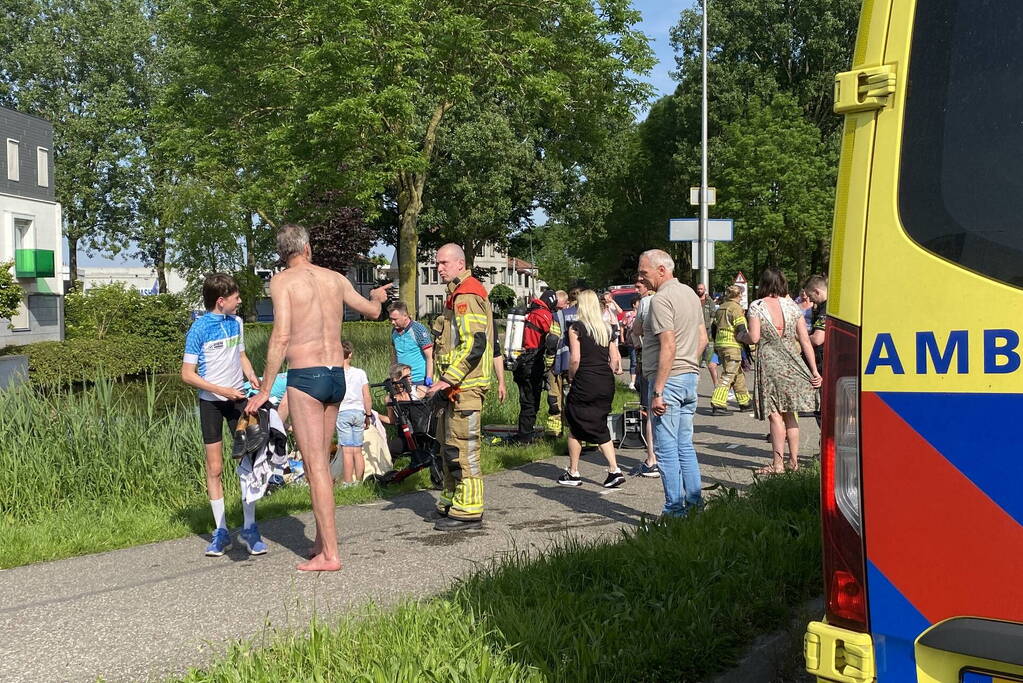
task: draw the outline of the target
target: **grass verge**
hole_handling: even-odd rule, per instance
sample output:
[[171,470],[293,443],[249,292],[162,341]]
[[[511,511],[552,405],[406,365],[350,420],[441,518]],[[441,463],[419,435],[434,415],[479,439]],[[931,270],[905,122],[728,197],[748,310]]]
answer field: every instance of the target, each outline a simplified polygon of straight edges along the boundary
[[[4,410],[0,412],[0,512],[0,569],[209,532],[213,523],[205,493],[204,458],[193,392],[182,386],[178,377],[159,377],[144,382],[122,383],[100,380],[87,387],[39,392],[23,387],[3,393]],[[366,369],[372,382],[382,380],[390,363],[389,323],[345,323],[345,335],[356,343],[356,365]],[[565,452],[563,440],[525,448],[483,446],[483,471],[493,472]],[[291,515],[311,508],[307,488],[290,486],[258,504],[259,519]],[[428,476],[421,472],[397,489],[380,490],[367,486],[336,491],[338,505],[358,503],[428,486]],[[518,392],[510,377],[506,402],[498,402],[495,389],[489,393],[483,415],[483,423],[513,424],[518,414]],[[223,479],[230,526],[240,526],[242,519],[234,462],[227,457]],[[269,329],[256,327],[245,338],[257,369],[261,367]],[[616,398],[617,409],[635,395],[621,388]],[[538,424],[547,418],[544,405]]]
[[264,634],[265,646],[239,642],[213,667],[188,673],[184,682],[311,680],[390,681],[401,680],[460,681],[696,681],[730,667],[754,636],[786,624],[796,608],[819,589],[820,555],[817,474],[803,473],[761,481],[744,496],[731,492],[712,500],[704,512],[690,519],[647,525],[614,541],[570,542],[537,555],[520,554],[502,559],[457,583],[447,594],[424,602],[407,602],[388,612],[370,611],[333,624],[315,623],[308,631]]

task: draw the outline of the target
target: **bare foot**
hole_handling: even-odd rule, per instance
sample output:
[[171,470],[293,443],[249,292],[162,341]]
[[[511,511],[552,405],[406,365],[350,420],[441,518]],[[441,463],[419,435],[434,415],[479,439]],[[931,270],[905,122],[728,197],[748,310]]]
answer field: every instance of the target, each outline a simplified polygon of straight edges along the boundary
[[323,554],[319,554],[308,561],[300,564],[296,568],[300,571],[310,572],[321,571],[337,571],[342,568],[342,564],[339,559],[332,561],[326,559]]
[[784,468],[779,469],[772,464],[754,470],[755,474],[763,476],[768,476],[772,475],[781,474],[784,472]]

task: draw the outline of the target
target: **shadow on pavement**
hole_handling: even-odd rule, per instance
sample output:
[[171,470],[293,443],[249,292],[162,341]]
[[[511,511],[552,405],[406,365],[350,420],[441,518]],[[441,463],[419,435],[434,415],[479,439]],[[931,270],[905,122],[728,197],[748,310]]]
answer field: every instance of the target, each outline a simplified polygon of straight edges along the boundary
[[289,516],[267,520],[259,524],[260,532],[268,540],[287,549],[304,560],[314,541],[306,535],[305,525],[297,518],[293,516]]
[[[601,515],[613,521],[634,526],[639,525],[646,513],[616,502],[610,496],[615,495],[600,487],[600,482],[586,481],[582,487],[563,487],[556,484],[556,479],[564,470],[552,464],[543,462],[538,462],[520,468],[520,470],[548,482],[542,485],[523,483],[513,484],[513,487],[532,492],[541,497],[561,504],[573,512]],[[627,490],[628,483],[623,486],[622,490]]]

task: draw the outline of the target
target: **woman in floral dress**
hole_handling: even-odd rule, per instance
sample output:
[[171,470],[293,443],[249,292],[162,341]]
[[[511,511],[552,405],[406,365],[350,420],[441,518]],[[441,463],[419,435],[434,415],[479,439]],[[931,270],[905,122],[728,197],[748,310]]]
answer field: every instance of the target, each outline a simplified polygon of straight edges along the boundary
[[748,331],[742,341],[757,345],[753,399],[755,418],[769,420],[773,457],[772,464],[756,470],[760,474],[777,474],[785,471],[784,450],[787,441],[789,454],[787,469],[798,470],[799,431],[797,413],[804,411],[816,411],[819,407],[819,388],[822,383],[800,307],[789,297],[787,281],[781,270],[770,266],[764,271],[757,293],[762,297],[752,303],[747,313]]

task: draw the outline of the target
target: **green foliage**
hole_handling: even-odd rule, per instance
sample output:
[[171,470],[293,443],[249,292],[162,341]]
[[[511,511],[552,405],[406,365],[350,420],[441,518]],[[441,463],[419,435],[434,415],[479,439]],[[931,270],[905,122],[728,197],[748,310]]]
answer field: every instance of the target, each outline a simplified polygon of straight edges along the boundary
[[183,345],[185,333],[190,323],[190,311],[183,298],[175,295],[167,294],[145,296],[121,283],[112,283],[84,291],[72,290],[65,297],[65,315],[66,335],[67,339],[104,339],[111,336],[132,336],[170,344]]
[[265,648],[256,643],[238,644],[210,669],[190,672],[183,681],[367,680],[498,681],[623,681],[704,680],[729,667],[754,636],[785,624],[798,604],[816,593],[819,583],[819,477],[804,473],[760,482],[744,497],[732,490],[714,500],[697,518],[646,525],[617,539],[586,544],[571,540],[541,552],[525,550],[501,558],[459,582],[447,595],[422,602],[406,602],[387,612],[375,610],[342,619],[337,625],[315,622],[308,632],[283,634]]
[[711,678],[710,674],[728,667],[750,639],[785,624],[793,608],[820,590],[819,476],[805,473],[759,482],[742,497],[733,489],[710,500],[706,510],[691,519],[650,524],[616,542],[579,543],[572,540],[536,559],[525,552],[505,558],[461,583],[455,595],[468,613],[487,616],[487,624],[499,635],[498,644],[514,644],[513,660],[539,669],[545,680],[696,681]]
[[316,618],[307,633],[284,635],[254,658],[246,645],[235,645],[227,655],[225,662],[208,671],[193,670],[181,680],[188,683],[211,681],[245,681],[255,683],[271,683],[284,680],[414,681],[507,683],[543,681],[535,671],[512,660],[509,647],[496,647],[491,643],[485,622],[467,613],[451,600],[434,600],[425,603],[405,602],[391,612],[368,608],[334,626]]
[[[738,268],[744,268],[755,280],[763,264],[784,264],[793,282],[801,282],[811,274],[813,255],[817,245],[826,242],[830,234],[836,167],[820,137],[820,132],[800,114],[798,103],[790,95],[778,94],[766,105],[757,98],[752,99],[746,112],[723,129],[717,156],[720,200],[717,212],[735,218],[735,242],[716,245],[722,254],[723,273],[730,279]],[[728,268],[729,261],[737,261],[736,267]]]
[[[41,393],[27,387],[5,393],[5,410],[0,412],[0,443],[13,445],[0,450],[0,467],[7,475],[0,479],[0,568],[131,546],[209,531],[211,522],[203,472],[203,451],[195,411],[195,393],[176,376],[181,360],[181,345],[167,346],[167,368],[176,375],[154,377],[144,382],[112,382],[94,373],[88,385],[68,391],[64,385],[72,374],[85,372],[78,358],[101,355],[111,364],[122,356],[139,356],[160,345],[135,339],[124,342],[110,338],[100,341],[85,339],[17,347],[17,353],[29,352],[38,385],[48,378],[47,391]],[[365,369],[372,382],[383,380],[390,364],[390,324],[375,322],[357,322],[344,324],[344,336],[356,345],[356,366]],[[529,448],[483,444],[482,464],[485,474],[563,453],[566,443],[562,440]],[[259,506],[261,518],[283,516],[310,509],[307,488],[287,487]],[[399,491],[359,487],[335,491],[338,504],[360,503],[430,486],[427,473],[422,472],[406,480]],[[492,389],[484,406],[483,423],[513,424],[518,415],[518,389],[509,377],[508,398],[502,405]],[[246,350],[258,373],[263,368],[271,324],[246,324]],[[229,484],[226,491],[230,525],[242,523],[238,489]],[[616,412],[636,395],[620,387],[613,404]],[[223,481],[237,481],[229,458]],[[375,408],[383,410],[383,393],[374,394]],[[102,369],[110,377],[110,364]]]
[[514,306],[516,298],[515,292],[509,287],[503,284],[497,284],[491,290],[488,296],[489,301],[493,304],[497,312],[504,313]]
[[[532,259],[540,275],[552,288],[566,291],[581,281],[588,281],[593,271],[593,260],[589,263],[575,255],[576,249],[579,245],[577,235],[565,224],[552,221],[520,234],[513,239],[510,254],[528,261]],[[594,248],[590,251],[595,255],[602,253],[602,249]]]
[[426,202],[421,221],[427,228],[423,235],[423,245],[432,249],[450,241],[461,245],[471,260],[481,245],[490,242],[505,247],[510,235],[532,224],[534,205],[555,190],[560,171],[542,151],[542,130],[529,129],[529,123],[515,120],[513,111],[503,111],[496,106],[477,111],[460,111],[457,116],[449,116],[438,137],[438,155],[432,167],[433,189]]
[[[596,3],[573,0],[489,6],[459,0],[427,7],[402,0],[359,0],[342,4],[320,0],[284,6],[272,0],[259,0],[242,5],[222,0],[171,0],[160,18],[172,74],[163,103],[182,134],[204,161],[195,171],[225,196],[240,196],[241,206],[262,208],[275,222],[301,197],[337,190],[344,204],[377,212],[382,200],[397,216],[401,295],[415,316],[418,219],[434,190],[435,164],[445,163],[444,144],[467,144],[479,152],[469,162],[501,156],[506,135],[460,136],[452,125],[477,126],[476,113],[506,102],[516,131],[541,131],[531,141],[557,169],[569,173],[632,115],[631,107],[645,99],[650,87],[638,78],[653,65],[647,38],[634,27],[640,18],[628,0],[602,0]],[[485,173],[473,176],[487,196],[506,179]],[[524,192],[531,206],[536,193]],[[517,145],[510,151],[517,155],[526,147]]]
[[[712,101],[710,111],[715,128],[740,116],[754,97],[770,103],[777,93],[787,93],[796,100],[806,120],[820,130],[822,139],[828,139],[839,129],[841,118],[833,113],[833,75],[849,68],[861,5],[860,0],[803,0],[795,4],[778,0],[734,0],[726,3],[710,3],[708,46],[711,56],[709,71]],[[678,24],[671,32],[681,86],[676,94],[685,101],[696,119],[700,94],[700,74],[702,18],[698,7],[683,10]]]
[[[710,2],[709,116],[709,182],[718,189],[718,205],[710,208],[710,216],[735,218],[736,242],[717,244],[713,287],[719,291],[741,269],[755,282],[764,265],[780,265],[795,279],[827,269],[840,118],[832,113],[833,76],[849,66],[861,0],[811,0],[794,4],[772,0]],[[666,226],[671,217],[698,215],[698,208],[689,205],[689,188],[700,183],[701,15],[699,6],[684,10],[671,38],[677,54],[679,88],[653,105],[646,119],[608,146],[584,172],[587,181],[580,186],[578,198],[558,220],[569,225],[570,255],[588,264],[595,282],[609,282],[632,276],[641,250],[658,247],[670,252],[678,265],[676,273],[683,281],[692,278],[689,243],[668,243]],[[767,125],[778,138],[763,134],[760,125]],[[769,201],[767,212],[757,201]]]
[[4,318],[9,319],[15,315],[23,299],[23,291],[11,272],[14,264],[11,261],[6,263],[0,263],[0,319]]
[[107,336],[100,338],[81,337],[68,339],[62,342],[42,342],[2,349],[3,356],[15,353],[28,356],[30,380],[35,387],[51,388],[94,381],[98,377],[120,378],[150,373],[174,372],[180,368],[184,341],[167,341],[131,335]]
[[266,283],[262,277],[248,270],[240,270],[231,274],[238,285],[241,298],[241,303],[237,313],[246,321],[254,321],[256,317],[256,305],[258,301],[267,297],[266,288]]

